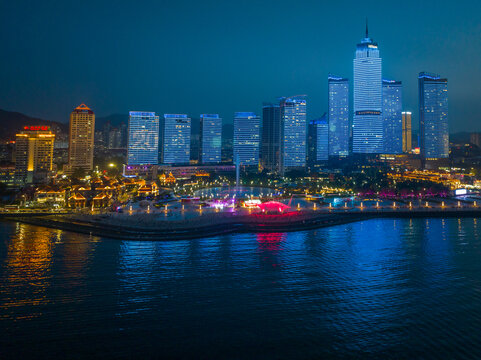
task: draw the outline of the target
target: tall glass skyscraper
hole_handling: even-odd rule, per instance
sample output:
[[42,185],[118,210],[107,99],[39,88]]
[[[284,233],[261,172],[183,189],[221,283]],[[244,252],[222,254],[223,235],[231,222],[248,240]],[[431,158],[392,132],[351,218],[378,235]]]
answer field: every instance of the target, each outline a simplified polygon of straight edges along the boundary
[[445,158],[449,157],[449,136],[448,113],[448,98],[447,79],[443,78],[437,75],[421,72],[418,78],[419,83],[420,137],[420,142],[421,154],[424,159],[432,159]]
[[281,117],[281,174],[290,168],[306,167],[306,149],[307,131],[306,108],[306,100],[301,96],[295,96],[297,97],[283,98],[280,103]]
[[157,165],[159,152],[158,150],[159,142],[159,117],[153,112],[129,111],[129,118],[128,130],[127,163],[129,165],[145,165],[143,164]]
[[375,154],[383,152],[383,140],[382,95],[382,60],[380,57],[378,46],[368,35],[368,30],[366,25],[366,35],[357,46],[356,53],[356,57],[353,62],[354,68],[354,105],[353,128],[353,153]]
[[308,134],[308,165],[311,166],[329,159],[329,128],[326,114],[325,114],[319,118],[315,119],[309,121]]
[[383,138],[384,146],[384,153],[389,154],[399,154],[403,152],[402,133],[402,82],[393,80],[383,80],[382,84],[383,108],[382,112],[384,127],[384,134]]
[[234,145],[233,154],[233,160],[235,164],[239,160],[239,165],[246,166],[259,166],[260,127],[260,120],[259,116],[252,112],[236,112],[234,118],[234,136],[233,141]]
[[329,75],[328,80],[328,103],[329,109],[328,113],[329,135],[329,155],[334,156],[345,156],[349,155],[350,126],[349,121],[349,80],[345,78]]
[[191,134],[191,120],[186,114],[164,114],[163,153],[163,164],[186,164],[190,162]]
[[270,171],[276,172],[280,172],[280,145],[281,123],[280,108],[279,104],[263,104],[262,127],[261,159],[261,163],[263,167]]
[[222,130],[222,118],[220,118],[218,114],[201,114],[200,119],[200,133],[201,153],[200,162],[204,164],[213,163],[221,163]]

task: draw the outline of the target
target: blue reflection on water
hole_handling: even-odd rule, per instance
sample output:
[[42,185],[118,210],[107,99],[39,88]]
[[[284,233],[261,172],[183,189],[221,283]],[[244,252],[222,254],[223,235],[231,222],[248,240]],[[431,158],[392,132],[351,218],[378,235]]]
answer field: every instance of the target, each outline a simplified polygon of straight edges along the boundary
[[476,219],[386,219],[367,221],[302,232],[270,234],[240,234],[187,241],[156,242],[101,239],[21,224],[0,223],[0,331],[7,335],[0,338],[0,348],[9,355],[20,357],[44,356],[57,357],[71,352],[86,357],[97,356],[108,348],[110,357],[117,357],[290,358],[335,357],[396,358],[477,357],[481,355],[479,342],[481,313],[481,243]]

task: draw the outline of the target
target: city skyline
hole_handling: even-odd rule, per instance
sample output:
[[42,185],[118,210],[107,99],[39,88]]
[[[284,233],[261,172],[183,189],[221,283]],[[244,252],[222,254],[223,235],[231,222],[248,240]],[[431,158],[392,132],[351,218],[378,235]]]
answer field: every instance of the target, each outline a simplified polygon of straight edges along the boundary
[[407,0],[403,2],[359,1],[217,1],[44,1],[18,0],[0,2],[0,29],[4,35],[0,60],[0,321],[2,359],[73,358],[245,359],[390,358],[481,358],[476,320],[481,314],[479,299],[481,240],[481,66],[481,3]]
[[[308,3],[320,12],[325,19],[315,26],[310,14],[301,29],[287,36],[294,36],[311,27],[305,49],[297,56],[277,57],[274,65],[270,60],[277,50],[276,42],[258,51],[260,43],[270,42],[276,29],[287,34],[288,30],[270,22],[264,25],[257,38],[249,30],[234,32],[235,38],[250,45],[241,52],[233,45],[226,45],[223,36],[208,38],[213,29],[206,29],[201,43],[215,52],[206,55],[189,57],[174,64],[171,60],[158,59],[158,64],[141,57],[126,57],[134,64],[135,71],[126,72],[126,77],[121,76],[127,64],[119,58],[101,57],[109,48],[117,53],[130,53],[131,42],[107,41],[108,30],[102,27],[98,30],[108,49],[101,49],[98,40],[89,39],[93,44],[87,55],[74,57],[69,53],[58,59],[53,56],[52,65],[62,60],[64,65],[58,70],[52,69],[47,80],[37,66],[45,65],[42,56],[32,65],[25,59],[17,59],[19,47],[35,40],[38,35],[24,30],[6,40],[6,51],[14,55],[9,59],[2,59],[6,85],[0,89],[0,108],[67,123],[68,109],[74,104],[84,102],[96,109],[97,117],[116,113],[125,113],[134,108],[154,109],[157,113],[185,113],[191,115],[201,113],[217,113],[230,124],[234,111],[246,109],[261,113],[262,102],[290,94],[302,93],[308,95],[309,106],[308,119],[316,118],[327,110],[327,90],[323,83],[328,73],[335,73],[352,80],[352,71],[349,64],[353,56],[353,46],[362,35],[364,24],[363,12],[369,15],[370,33],[381,44],[383,56],[383,76],[403,81],[404,110],[413,112],[413,128],[417,130],[417,73],[424,71],[439,73],[450,79],[450,133],[465,130],[480,130],[479,119],[481,108],[473,95],[479,92],[479,84],[473,80],[479,67],[470,66],[481,52],[478,42],[474,41],[481,32],[481,28],[469,17],[458,27],[461,15],[457,7],[474,14],[480,5],[460,6],[440,6],[434,11],[427,4],[419,5],[419,9],[429,9],[435,15],[450,14],[450,19],[437,15],[429,19],[392,6],[399,19],[389,20],[379,14],[388,6],[368,4],[361,11],[355,7],[344,15],[342,31],[329,32],[329,36],[314,36],[314,32],[323,34],[332,20],[321,10],[338,9],[335,5],[315,5]],[[67,27],[66,31],[73,39],[72,44],[61,41],[49,43],[55,53],[81,42],[74,28]],[[261,16],[267,9],[261,7],[240,11],[229,21],[236,23],[245,11],[251,17]],[[192,30],[184,30],[172,37],[187,37],[185,51],[195,50],[196,46],[187,36],[198,37]],[[2,26],[7,26],[10,21],[5,14],[14,16],[20,10],[17,5],[11,5],[4,12],[5,20]],[[38,19],[42,19],[49,10],[56,16],[61,16],[68,6],[62,9],[39,9]],[[126,39],[146,34],[153,19],[148,18],[147,24]],[[175,65],[172,72],[177,77],[175,84],[171,75],[164,78],[163,65]],[[170,40],[166,40],[161,49],[174,49],[174,56],[180,49]],[[190,3],[181,15],[192,18],[196,5]],[[41,31],[45,38],[54,33],[55,25]],[[35,58],[40,42],[34,42],[30,58]],[[211,56],[219,53],[222,43],[230,56]],[[407,18],[412,26],[408,33],[401,25]],[[326,46],[336,48],[332,55],[323,54]],[[301,22],[302,15],[294,11],[294,23]],[[110,60],[111,69],[103,74],[103,65]],[[84,75],[65,82],[73,72]],[[189,89],[181,91],[179,83],[188,83]],[[178,16],[181,6],[168,9]],[[256,56],[249,55],[250,46],[256,48]],[[215,18],[218,24],[225,25],[228,20]],[[441,26],[447,36],[436,33]],[[146,92],[135,90],[146,84]],[[94,12],[92,21],[98,21],[99,15]],[[456,66],[460,60],[467,66]],[[200,85],[204,89],[200,95],[198,90]],[[119,40],[128,35],[121,33]],[[204,87],[209,80],[208,92]],[[223,91],[228,86],[232,91]]]

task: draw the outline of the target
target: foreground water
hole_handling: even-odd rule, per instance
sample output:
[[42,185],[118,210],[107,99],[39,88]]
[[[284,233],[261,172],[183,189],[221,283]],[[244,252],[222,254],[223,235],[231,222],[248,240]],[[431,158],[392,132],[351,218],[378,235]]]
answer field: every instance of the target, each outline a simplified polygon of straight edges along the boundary
[[0,222],[0,358],[102,358],[123,357],[150,358],[318,358],[322,357],[407,358],[481,358],[481,240],[477,219],[437,219],[395,220],[381,219],[289,234],[242,234],[196,240],[169,242],[139,242],[104,239],[22,224]]

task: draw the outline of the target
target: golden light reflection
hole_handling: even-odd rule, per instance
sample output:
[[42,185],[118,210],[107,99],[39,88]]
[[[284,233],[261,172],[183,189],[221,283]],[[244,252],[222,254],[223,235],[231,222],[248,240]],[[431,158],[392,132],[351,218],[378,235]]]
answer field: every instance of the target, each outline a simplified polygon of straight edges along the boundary
[[[7,244],[7,253],[5,263],[4,287],[9,294],[1,305],[6,311],[25,306],[30,306],[28,314],[12,311],[12,318],[33,318],[42,314],[35,311],[34,307],[46,302],[46,290],[50,284],[50,276],[53,248],[55,245],[55,238],[52,237],[52,230],[47,228],[39,227],[26,224],[17,223],[15,234]],[[17,288],[27,289],[21,293],[14,290]]]

